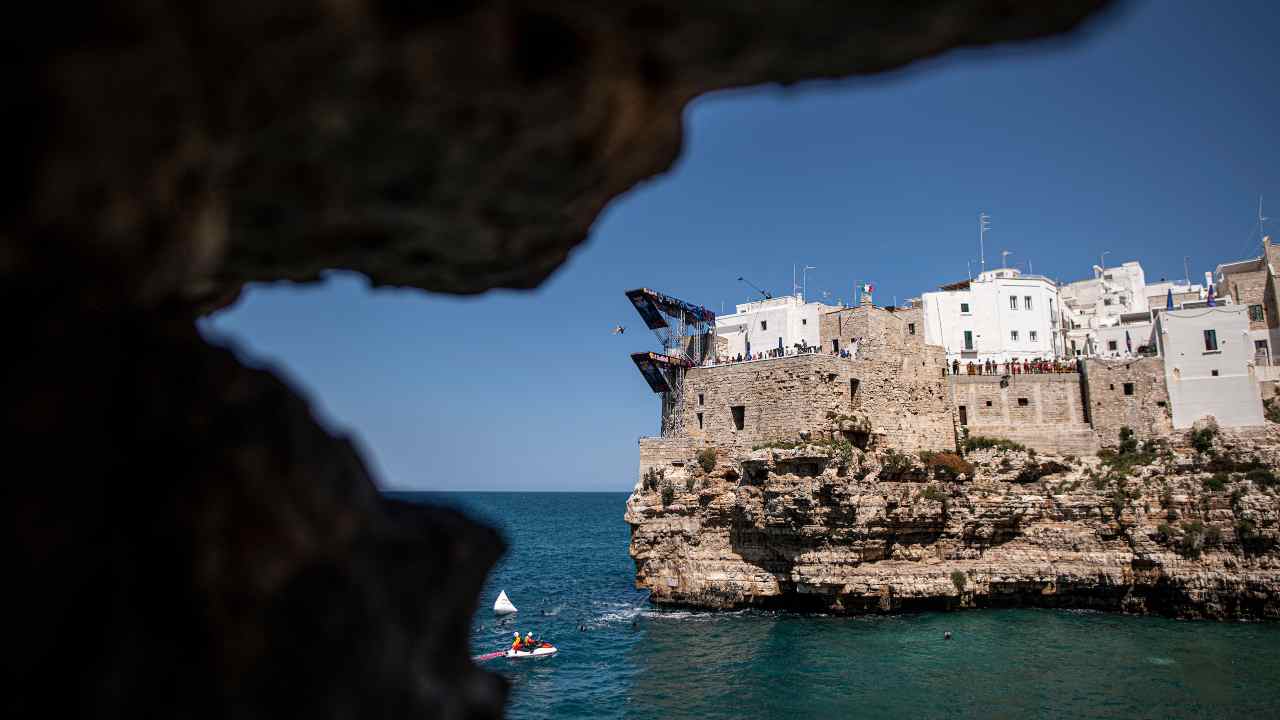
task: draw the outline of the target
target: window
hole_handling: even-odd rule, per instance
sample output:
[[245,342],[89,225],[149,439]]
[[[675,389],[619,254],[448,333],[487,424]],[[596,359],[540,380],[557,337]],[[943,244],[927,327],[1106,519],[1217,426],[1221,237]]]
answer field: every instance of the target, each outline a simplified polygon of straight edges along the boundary
[[1123,395],[1130,396],[1134,395],[1134,383],[1128,382],[1123,384]]
[[1032,342],[1036,342],[1038,338],[1037,331],[1031,330],[1033,331],[1029,331],[1029,340]]
[[731,411],[735,430],[743,430],[745,425],[745,406],[731,406]]
[[703,413],[699,412],[696,415],[698,425],[698,429],[703,429]]
[[992,407],[992,402],[991,400],[987,400],[986,402],[985,400],[985,406],[988,407]]
[[698,405],[700,406],[704,405],[704,394],[700,393],[698,395]]
[[807,320],[806,318],[802,318],[802,325],[807,325]]
[[1032,310],[1032,296],[1024,296],[1023,301],[1024,299],[1024,310]]
[[1248,309],[1248,313],[1250,321],[1261,322],[1265,320],[1264,310],[1262,305],[1250,305]]
[[908,335],[916,335],[916,328],[915,323],[908,323]]
[[1018,310],[1017,296],[1012,296],[1012,294],[1009,298],[1010,302],[1010,310]]
[[1015,330],[1010,330],[1010,340],[1013,342],[1017,342],[1019,338],[1019,331]]
[[1113,275],[1111,274],[1104,274],[1104,279],[1109,280],[1113,279]]
[[839,353],[839,339],[832,339],[832,353]]
[[860,379],[850,379],[850,391],[851,405],[856,403],[858,392],[860,385]]
[[1018,398],[1017,402],[1020,407],[1024,407],[1029,405],[1029,399],[1024,397]]
[[1104,301],[1104,306],[1108,306],[1112,305],[1112,299],[1110,298],[1105,298]]
[[962,405],[958,407],[959,421],[960,425],[964,426],[967,425],[967,410],[966,406]]
[[1205,347],[1206,352],[1218,351],[1218,342],[1216,336],[1216,330],[1212,329],[1207,329],[1203,331]]
[[1219,376],[1219,372],[1217,369],[1213,369],[1212,371],[1211,369],[1211,376],[1215,377]]
[[760,324],[761,324],[761,330],[767,330],[767,321],[762,320]]
[[963,314],[970,314],[970,307],[969,303],[960,303],[960,312]]
[[973,350],[973,335],[972,331],[966,330],[964,332],[964,350]]
[[1116,351],[1118,348],[1118,341],[1112,340],[1107,342],[1107,349],[1110,351]]

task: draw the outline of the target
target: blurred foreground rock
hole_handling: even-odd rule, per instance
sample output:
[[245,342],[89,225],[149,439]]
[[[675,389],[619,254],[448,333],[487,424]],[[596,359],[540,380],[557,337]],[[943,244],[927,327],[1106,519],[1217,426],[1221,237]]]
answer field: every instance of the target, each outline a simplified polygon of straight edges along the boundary
[[382,501],[349,443],[319,427],[305,401],[266,371],[252,370],[196,335],[193,317],[233,301],[246,281],[313,280],[326,268],[356,270],[378,283],[457,293],[535,286],[563,262],[610,199],[670,166],[680,150],[682,107],[697,94],[720,88],[879,72],[956,47],[1036,38],[1070,30],[1106,2],[1086,0],[1035,6],[999,0],[837,3],[518,0],[410,2],[190,2],[104,0],[98,3],[21,5],[10,12],[3,96],[5,184],[0,196],[0,273],[7,338],[3,378],[12,595],[17,604],[6,616],[6,717],[494,717],[501,713],[503,686],[467,661],[467,627],[477,590],[502,545],[494,533],[450,512]]

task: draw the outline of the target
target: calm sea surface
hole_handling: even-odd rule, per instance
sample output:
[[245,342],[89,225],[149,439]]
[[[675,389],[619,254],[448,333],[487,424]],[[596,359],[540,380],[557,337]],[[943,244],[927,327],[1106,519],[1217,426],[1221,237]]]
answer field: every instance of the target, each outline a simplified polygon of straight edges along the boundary
[[[502,529],[511,547],[491,576],[472,630],[473,655],[504,648],[514,631],[538,633],[561,648],[557,657],[535,661],[492,660],[486,665],[510,679],[512,686],[508,715],[513,718],[765,718],[1098,717],[1121,718],[1280,717],[1280,624],[1188,622],[1072,611],[1017,610],[845,618],[754,612],[720,613],[657,610],[632,585],[634,566],[627,552],[629,529],[623,521],[625,493],[392,493],[397,498],[455,505]],[[512,620],[498,621],[488,609],[503,588],[521,611]],[[942,641],[943,630],[953,631],[952,641]]]

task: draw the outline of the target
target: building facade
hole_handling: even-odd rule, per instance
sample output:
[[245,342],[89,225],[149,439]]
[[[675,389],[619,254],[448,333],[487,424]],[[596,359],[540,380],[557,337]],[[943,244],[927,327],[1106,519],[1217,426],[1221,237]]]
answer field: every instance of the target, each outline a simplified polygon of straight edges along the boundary
[[746,357],[778,350],[793,350],[797,347],[817,347],[820,342],[820,319],[823,314],[837,308],[817,302],[804,303],[799,296],[790,295],[781,297],[736,305],[734,314],[717,316],[716,321],[716,333],[723,341],[718,350],[728,359],[736,359],[739,355]]
[[1156,336],[1159,343],[1170,405],[1172,409],[1172,424],[1175,429],[1189,428],[1200,418],[1211,416],[1223,427],[1262,426],[1264,419],[1259,386],[1255,371],[1248,306],[1235,304],[1157,312],[1155,316]]
[[921,298],[925,343],[944,347],[948,361],[980,363],[989,360],[999,363],[1017,360],[1056,359],[1062,355],[1062,347],[1057,337],[1060,302],[1057,285],[1048,278],[1037,275],[1025,275],[1012,268],[985,271],[975,279],[944,286],[939,291],[924,293]]
[[1165,308],[1171,294],[1175,309],[1186,303],[1200,302],[1206,299],[1206,286],[1198,283],[1194,284],[1183,281],[1172,281],[1162,280],[1155,283],[1147,284],[1143,292],[1148,308],[1153,309]]
[[1114,267],[1093,266],[1094,277],[1062,285],[1060,292],[1062,312],[1060,328],[1062,346],[1067,356],[1108,356],[1098,337],[1098,330],[1120,324],[1121,316],[1148,311],[1144,270],[1138,262],[1130,261]]
[[1249,336],[1257,365],[1274,365],[1274,359],[1280,339],[1280,311],[1277,293],[1276,269],[1280,260],[1280,249],[1272,245],[1269,237],[1264,237],[1262,244],[1262,255],[1256,258],[1219,265],[1215,273],[1216,291],[1218,296],[1231,298],[1234,303],[1245,307],[1249,323]]

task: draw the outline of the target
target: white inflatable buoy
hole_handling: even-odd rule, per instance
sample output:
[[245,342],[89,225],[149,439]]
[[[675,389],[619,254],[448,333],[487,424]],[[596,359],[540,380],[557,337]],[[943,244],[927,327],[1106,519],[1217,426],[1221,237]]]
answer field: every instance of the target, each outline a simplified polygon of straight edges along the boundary
[[500,593],[494,604],[493,610],[495,614],[501,616],[516,613],[517,609],[511,602],[504,590]]

